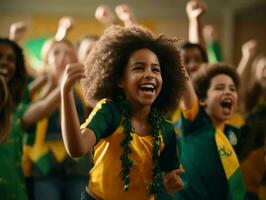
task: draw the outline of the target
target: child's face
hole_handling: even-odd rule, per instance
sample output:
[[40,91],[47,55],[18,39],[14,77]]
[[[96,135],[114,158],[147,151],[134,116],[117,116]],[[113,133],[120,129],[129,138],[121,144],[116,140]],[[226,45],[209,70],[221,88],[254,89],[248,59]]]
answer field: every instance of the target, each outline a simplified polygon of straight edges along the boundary
[[7,82],[12,78],[15,73],[16,69],[16,55],[12,47],[7,44],[0,44],[0,76],[4,76]]
[[79,48],[78,49],[78,59],[80,63],[84,63],[89,53],[96,41],[92,39],[84,39],[80,44]]
[[200,50],[197,48],[189,48],[185,49],[182,49],[181,52],[182,63],[183,65],[187,70],[190,75],[197,71],[202,63],[203,63],[203,60],[201,56]]
[[223,74],[220,74],[213,77],[210,82],[210,85],[207,91],[207,96],[205,100],[200,103],[205,107],[205,110],[210,118],[215,122],[220,123],[222,123],[231,117],[233,114],[237,105],[238,96],[236,87],[231,77],[227,75]]
[[74,48],[73,48],[67,44],[62,42],[58,42],[54,44],[49,51],[48,56],[47,62],[49,73],[50,71],[52,75],[58,77],[60,77],[64,71],[67,64],[73,63],[77,61],[76,54]]
[[126,98],[133,107],[137,107],[150,106],[155,100],[159,94],[161,90],[163,81],[161,74],[161,70],[158,58],[151,50],[147,49],[139,49],[132,53],[127,64],[125,68],[124,75],[123,79],[119,85],[123,90]]

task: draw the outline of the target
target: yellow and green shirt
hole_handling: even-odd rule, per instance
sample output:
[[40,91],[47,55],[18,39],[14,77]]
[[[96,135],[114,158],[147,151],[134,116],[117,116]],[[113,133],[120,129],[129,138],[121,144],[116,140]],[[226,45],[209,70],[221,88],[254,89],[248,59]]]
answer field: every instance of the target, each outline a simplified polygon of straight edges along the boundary
[[[129,189],[126,193],[123,189],[124,183],[119,175],[121,168],[121,164],[120,157],[123,151],[123,149],[120,144],[124,137],[124,131],[121,122],[122,117],[117,103],[114,101],[104,99],[99,102],[85,123],[80,128],[89,128],[95,133],[97,140],[97,144],[93,147],[94,154],[93,158],[94,162],[94,166],[90,171],[90,178],[88,188],[91,194],[100,199],[111,200],[123,199],[132,200],[141,200],[154,199],[153,195],[149,196],[147,189],[152,180],[152,161],[153,139],[152,135],[142,136],[133,131],[131,133],[133,138],[130,144],[131,151],[130,158],[134,163],[130,171],[130,178]],[[161,171],[170,171],[178,168],[179,164],[177,156],[175,133],[173,125],[169,122],[165,120],[163,123],[161,133],[161,145],[158,153]]]

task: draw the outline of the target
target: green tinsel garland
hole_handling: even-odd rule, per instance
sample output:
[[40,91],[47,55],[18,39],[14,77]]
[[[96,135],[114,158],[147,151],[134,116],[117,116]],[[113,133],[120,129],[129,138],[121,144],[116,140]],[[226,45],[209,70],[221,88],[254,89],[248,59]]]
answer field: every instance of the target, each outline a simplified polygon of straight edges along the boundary
[[[121,162],[121,168],[120,175],[124,183],[124,191],[128,191],[130,181],[129,177],[130,169],[134,164],[132,160],[129,157],[130,152],[131,154],[130,143],[132,137],[131,133],[132,127],[130,120],[130,107],[128,103],[124,98],[120,97],[119,99],[119,103],[123,118],[122,123],[124,130],[125,137],[121,143],[121,145],[123,148],[123,152],[120,158]],[[162,188],[161,182],[162,180],[158,154],[161,142],[160,133],[162,126],[162,118],[156,108],[152,108],[149,117],[152,125],[153,147],[152,158],[153,164],[152,169],[153,175],[153,179],[148,188],[147,189],[150,194],[155,194],[159,192]]]

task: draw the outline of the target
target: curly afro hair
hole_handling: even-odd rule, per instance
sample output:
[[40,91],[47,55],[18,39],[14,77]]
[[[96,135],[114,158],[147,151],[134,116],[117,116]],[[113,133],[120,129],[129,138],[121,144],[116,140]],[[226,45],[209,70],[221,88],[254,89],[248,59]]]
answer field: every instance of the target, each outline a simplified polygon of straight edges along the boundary
[[140,49],[147,48],[156,54],[160,64],[163,83],[162,89],[154,104],[158,109],[160,113],[166,116],[170,114],[176,109],[184,87],[185,77],[184,72],[181,66],[179,52],[174,43],[178,40],[164,36],[155,37],[150,31],[143,27],[134,25],[125,27],[115,25],[108,28],[97,42],[91,51],[85,63],[85,72],[86,78],[81,81],[88,104],[93,107],[95,106],[96,102],[103,98],[115,99],[121,94],[121,90],[118,86],[119,81],[123,78],[124,70],[132,53]]
[[193,84],[197,95],[200,100],[204,100],[207,96],[207,92],[210,86],[211,80],[216,76],[222,74],[228,75],[232,79],[234,83],[236,88],[238,89],[240,85],[240,80],[238,75],[234,67],[228,64],[222,63],[217,63],[213,64],[206,64],[206,66],[201,67],[201,69],[197,72],[193,78]]

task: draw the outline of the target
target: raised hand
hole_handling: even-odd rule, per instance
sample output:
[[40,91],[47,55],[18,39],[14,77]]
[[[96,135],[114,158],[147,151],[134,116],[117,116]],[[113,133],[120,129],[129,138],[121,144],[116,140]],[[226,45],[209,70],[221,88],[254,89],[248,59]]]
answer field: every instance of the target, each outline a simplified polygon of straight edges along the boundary
[[180,177],[180,173],[181,175],[184,171],[184,170],[180,168],[175,170],[168,172],[170,173],[164,174],[163,179],[164,185],[168,193],[174,193],[180,190],[185,185]]
[[68,32],[73,26],[74,22],[74,18],[70,16],[65,16],[63,17],[59,20],[58,27],[57,31],[55,35],[55,40],[59,41],[63,40],[66,36]]
[[127,4],[121,4],[117,6],[116,6],[115,10],[116,14],[118,17],[124,24],[126,26],[133,24],[136,22],[135,17],[132,11]]
[[186,6],[186,11],[189,19],[196,19],[198,18],[207,11],[207,5],[204,3],[198,0],[192,0],[188,2]]
[[95,18],[102,23],[107,26],[109,26],[113,24],[114,24],[115,20],[114,14],[112,12],[108,6],[104,5],[101,5],[97,7],[95,13]]
[[251,39],[253,40],[250,40],[246,42],[242,45],[242,57],[246,59],[250,59],[254,58],[255,55],[257,50],[257,41],[255,39]]
[[26,22],[24,21],[18,21],[20,22],[16,22],[12,24],[11,23],[9,34],[9,39],[17,42],[21,40],[25,34],[27,30],[28,26]]
[[61,80],[61,93],[65,94],[69,93],[72,89],[72,88],[76,81],[80,80],[80,79],[85,77],[84,72],[84,65],[79,63],[74,63],[76,64],[69,64],[67,65],[63,76]]

